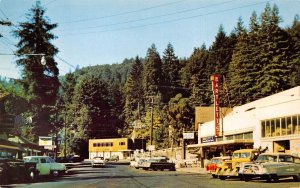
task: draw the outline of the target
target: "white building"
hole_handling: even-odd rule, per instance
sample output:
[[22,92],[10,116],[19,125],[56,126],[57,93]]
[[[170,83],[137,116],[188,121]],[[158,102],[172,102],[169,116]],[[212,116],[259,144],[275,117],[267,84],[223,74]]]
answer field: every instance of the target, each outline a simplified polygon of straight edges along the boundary
[[[199,144],[188,146],[189,147],[200,147],[201,155],[202,158],[209,158],[220,155],[227,155],[231,151],[243,148],[263,148],[268,147],[268,152],[282,152],[294,154],[300,156],[300,86],[260,99],[244,105],[232,108],[234,109],[224,117],[221,116],[221,137],[215,137],[215,124],[213,120],[206,122],[201,122],[198,117],[199,122],[195,122],[198,127]],[[196,120],[198,115],[196,109]]]

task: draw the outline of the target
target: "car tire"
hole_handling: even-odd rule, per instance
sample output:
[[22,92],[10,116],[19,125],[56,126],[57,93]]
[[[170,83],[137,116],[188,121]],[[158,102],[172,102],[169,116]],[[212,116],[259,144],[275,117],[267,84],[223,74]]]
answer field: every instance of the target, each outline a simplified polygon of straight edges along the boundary
[[30,171],[29,176],[30,181],[33,182],[36,180],[36,173],[34,171]]
[[54,177],[58,177],[59,175],[59,171],[55,170],[51,172],[52,176]]
[[217,175],[213,174],[212,173],[212,178],[217,178]]
[[297,182],[300,182],[300,174],[293,176],[293,180]]
[[227,178],[224,176],[219,176],[220,181],[221,180],[225,180]]

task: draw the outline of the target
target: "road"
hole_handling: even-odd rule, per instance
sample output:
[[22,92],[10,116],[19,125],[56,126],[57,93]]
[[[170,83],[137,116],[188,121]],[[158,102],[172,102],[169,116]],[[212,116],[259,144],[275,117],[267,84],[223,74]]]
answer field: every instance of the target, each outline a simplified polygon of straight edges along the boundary
[[212,179],[209,174],[201,174],[179,171],[174,172],[172,171],[143,171],[145,170],[131,168],[127,165],[122,165],[110,164],[105,167],[99,168],[84,167],[71,169],[69,174],[55,179],[51,178],[44,179],[34,183],[13,185],[11,187],[49,188],[107,188],[105,187],[113,188],[117,187],[118,188],[163,188],[167,187],[178,188],[176,187],[185,188],[192,188],[196,187],[205,188],[216,188],[220,187],[224,188],[228,187],[233,188],[254,188],[252,187],[261,188],[273,188],[277,187],[284,188],[300,188],[300,182],[294,182],[290,179],[283,180],[278,183],[267,183],[264,181],[258,181],[246,182],[235,180],[227,180],[223,181],[218,179]]

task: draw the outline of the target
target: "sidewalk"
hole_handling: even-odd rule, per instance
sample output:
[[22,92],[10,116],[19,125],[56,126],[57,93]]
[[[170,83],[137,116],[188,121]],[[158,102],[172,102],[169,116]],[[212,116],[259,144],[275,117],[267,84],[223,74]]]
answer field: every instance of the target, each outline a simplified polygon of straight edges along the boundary
[[184,167],[182,168],[176,168],[176,171],[191,173],[206,174],[207,174],[207,172],[205,168],[195,167]]

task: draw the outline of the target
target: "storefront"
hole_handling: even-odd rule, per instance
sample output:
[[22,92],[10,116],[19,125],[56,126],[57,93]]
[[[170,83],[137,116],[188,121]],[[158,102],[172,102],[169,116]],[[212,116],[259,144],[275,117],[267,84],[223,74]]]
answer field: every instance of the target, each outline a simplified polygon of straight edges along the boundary
[[126,138],[113,138],[111,139],[90,139],[89,142],[89,159],[91,159],[94,157],[98,156],[106,158],[116,157],[116,156],[120,159],[125,159],[129,157],[136,150],[146,149],[146,144],[145,140],[141,139],[134,139],[134,140]]
[[[289,153],[300,156],[300,86],[266,97],[241,106],[234,107],[230,113],[220,117],[220,136],[216,137],[215,134],[215,125],[214,121],[202,122],[195,122],[198,127],[198,144],[187,147],[200,147],[200,151],[202,159],[208,159],[214,156],[225,155],[229,155],[231,151],[238,149],[249,148],[268,148],[267,152],[280,152]],[[196,117],[201,114],[196,113]]]

